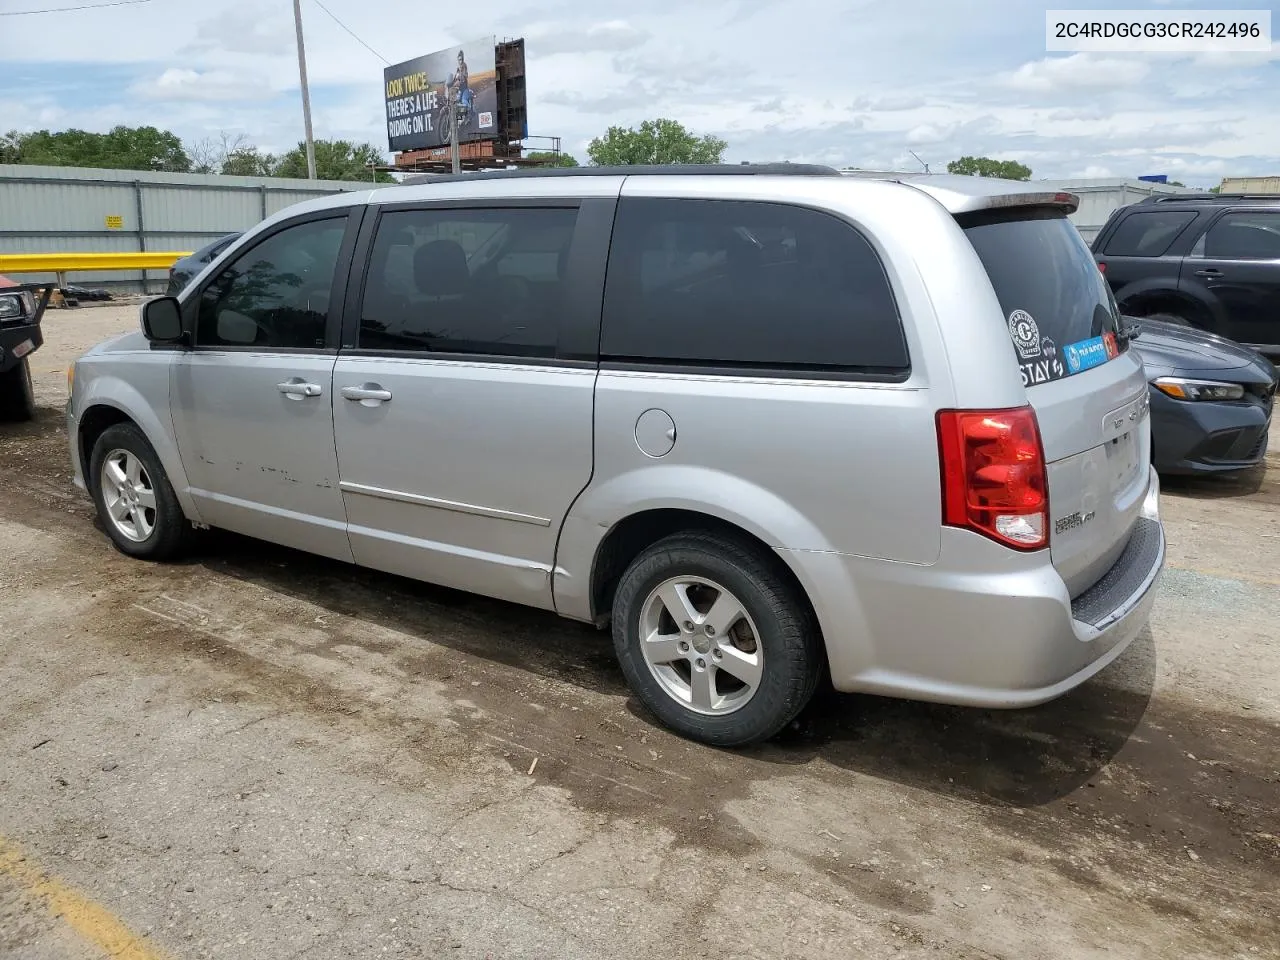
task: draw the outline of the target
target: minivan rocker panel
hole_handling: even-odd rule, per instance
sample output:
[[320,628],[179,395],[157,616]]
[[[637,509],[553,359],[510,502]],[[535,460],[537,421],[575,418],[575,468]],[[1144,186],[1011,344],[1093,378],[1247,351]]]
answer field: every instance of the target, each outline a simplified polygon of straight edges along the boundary
[[626,680],[659,719],[684,735],[729,747],[767,739],[797,716],[825,671],[837,689],[988,707],[1025,707],[1063,694],[1112,662],[1145,625],[1165,556],[1142,365],[1126,346],[1114,301],[1066,216],[1075,198],[981,177],[861,178],[800,166],[473,176],[318,199],[281,212],[233,243],[182,290],[182,334],[163,341],[135,334],[99,346],[77,361],[68,414],[75,482],[94,497],[111,540],[128,555],[162,560],[186,548],[191,524],[216,526],[353,563],[610,625]]

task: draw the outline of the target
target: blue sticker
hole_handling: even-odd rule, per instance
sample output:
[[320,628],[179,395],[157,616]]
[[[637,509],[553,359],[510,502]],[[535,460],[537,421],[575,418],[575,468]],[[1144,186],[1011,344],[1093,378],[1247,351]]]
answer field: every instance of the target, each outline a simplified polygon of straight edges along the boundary
[[1104,338],[1100,336],[1067,345],[1062,349],[1069,373],[1076,374],[1085,370],[1104,364],[1111,358]]

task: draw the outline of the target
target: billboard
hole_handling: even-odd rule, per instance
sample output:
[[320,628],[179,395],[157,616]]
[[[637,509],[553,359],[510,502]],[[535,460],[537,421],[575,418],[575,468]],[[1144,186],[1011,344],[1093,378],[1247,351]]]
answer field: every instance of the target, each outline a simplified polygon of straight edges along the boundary
[[459,100],[459,142],[493,139],[499,136],[498,103],[496,84],[495,42],[493,36],[476,41],[457,45],[384,69],[384,92],[389,150],[393,152],[448,146],[451,137],[449,99],[450,92]]

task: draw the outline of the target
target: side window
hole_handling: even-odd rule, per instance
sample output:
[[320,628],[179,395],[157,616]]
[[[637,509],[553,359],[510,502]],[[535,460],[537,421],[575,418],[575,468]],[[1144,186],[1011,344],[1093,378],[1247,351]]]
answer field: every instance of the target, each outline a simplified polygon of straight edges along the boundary
[[1198,215],[1193,211],[1138,212],[1132,213],[1121,222],[1107,243],[1105,256],[1157,257],[1164,255],[1175,239]]
[[1280,259],[1280,213],[1256,212],[1227,213],[1213,225],[1204,237],[1204,257],[1214,259]]
[[393,211],[381,215],[372,249],[362,302],[358,347],[364,349],[447,352],[519,357],[555,356],[568,257],[577,217],[575,208],[518,208],[428,209]]
[[319,348],[324,347],[334,276],[348,218],[344,217],[307,222],[283,229],[247,250],[215,276],[203,292],[197,308],[196,346],[250,346],[262,349]]
[[905,339],[892,292],[877,253],[856,229],[833,216],[804,208],[761,202],[627,198],[619,204],[608,268],[601,354],[612,359],[665,361],[695,365],[750,366],[899,374],[909,368]]

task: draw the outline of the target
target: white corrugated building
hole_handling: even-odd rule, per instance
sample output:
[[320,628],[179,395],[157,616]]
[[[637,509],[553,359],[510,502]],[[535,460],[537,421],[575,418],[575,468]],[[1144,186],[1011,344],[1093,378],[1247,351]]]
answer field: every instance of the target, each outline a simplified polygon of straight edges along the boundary
[[[337,192],[368,189],[374,183],[171,173],[167,172],[0,164],[0,254],[75,252],[193,251],[224,234],[246,230],[267,216],[299,201]],[[74,272],[69,279],[73,283],[130,291],[163,289],[167,271]],[[52,275],[24,274],[15,279],[34,282],[54,279]]]

